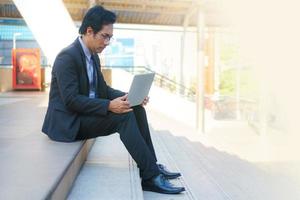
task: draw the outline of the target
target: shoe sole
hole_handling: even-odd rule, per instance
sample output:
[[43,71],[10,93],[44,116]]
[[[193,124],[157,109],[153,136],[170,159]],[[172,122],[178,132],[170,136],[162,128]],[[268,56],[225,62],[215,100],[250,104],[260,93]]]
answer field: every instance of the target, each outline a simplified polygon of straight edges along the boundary
[[184,191],[185,191],[184,187],[182,190],[178,191],[174,192],[176,191],[171,192],[173,191],[165,191],[155,188],[146,187],[142,187],[142,188],[144,191],[148,191],[155,192],[163,194],[179,194]]
[[169,176],[163,175],[165,178],[170,179],[176,179],[180,177],[181,177],[181,175]]

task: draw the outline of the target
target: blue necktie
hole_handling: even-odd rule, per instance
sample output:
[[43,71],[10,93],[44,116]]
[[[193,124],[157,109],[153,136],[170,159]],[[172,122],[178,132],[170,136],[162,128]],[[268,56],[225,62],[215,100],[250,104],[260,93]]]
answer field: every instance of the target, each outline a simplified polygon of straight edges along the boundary
[[91,56],[92,64],[92,79],[90,85],[90,89],[95,92],[95,97],[96,99],[98,95],[97,94],[97,77],[96,66],[96,62],[93,56]]

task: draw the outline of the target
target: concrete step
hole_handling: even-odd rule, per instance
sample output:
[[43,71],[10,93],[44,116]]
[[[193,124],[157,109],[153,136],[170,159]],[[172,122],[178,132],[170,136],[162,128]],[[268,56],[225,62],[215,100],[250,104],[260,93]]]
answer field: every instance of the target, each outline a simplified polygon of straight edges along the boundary
[[230,199],[260,200],[269,199],[279,200],[287,198],[290,199],[297,199],[298,194],[297,189],[291,181],[279,176],[275,176],[260,168],[256,165],[233,155],[218,150],[212,147],[205,146],[197,140],[193,141],[183,136],[174,136],[171,132],[164,130],[157,131],[154,131],[154,135],[158,137],[158,141],[164,144],[166,150],[172,157],[177,166],[183,174],[184,180],[193,194],[198,199],[217,200]]
[[161,142],[165,147],[166,151],[173,157],[173,162],[175,162],[178,168],[181,172],[183,174],[183,178],[187,186],[189,191],[193,194],[194,199],[219,200],[225,200],[232,199],[222,187],[218,183],[215,178],[211,176],[211,175],[198,159],[198,156],[194,156],[197,154],[202,154],[194,149],[189,148],[192,144],[186,145],[182,143],[183,137],[178,137],[173,135],[169,131],[165,130],[156,130],[153,135],[157,136],[157,140]]
[[[158,162],[163,164],[167,166],[167,168],[171,171],[178,171],[182,172],[178,164],[180,163],[177,163],[182,161],[178,159],[178,157],[171,154],[168,148],[165,144],[160,137],[158,132],[152,129],[151,130],[152,138],[156,153],[158,160]],[[171,183],[176,186],[184,186],[186,190],[185,192],[177,195],[173,195],[161,194],[152,192],[144,191],[144,199],[147,200],[193,200],[197,199],[185,178],[184,173],[183,176],[178,179],[174,180],[171,180]],[[170,145],[174,145],[175,144],[171,141],[167,141],[169,146]]]
[[103,137],[98,137],[83,167],[78,176],[68,197],[69,200],[87,200],[100,199],[111,200],[115,199],[130,200],[142,200],[143,196],[138,169],[134,162],[121,141],[118,133],[112,135]]
[[3,93],[0,96],[0,158],[1,162],[0,169],[0,199],[10,200],[27,199],[33,200],[48,199],[65,199],[74,180],[92,145],[93,140],[71,143],[64,143],[51,141],[47,136],[41,133],[41,128],[46,109],[47,108],[38,106],[42,102],[47,100],[47,94],[41,92],[37,96],[30,92],[26,92],[9,94]]

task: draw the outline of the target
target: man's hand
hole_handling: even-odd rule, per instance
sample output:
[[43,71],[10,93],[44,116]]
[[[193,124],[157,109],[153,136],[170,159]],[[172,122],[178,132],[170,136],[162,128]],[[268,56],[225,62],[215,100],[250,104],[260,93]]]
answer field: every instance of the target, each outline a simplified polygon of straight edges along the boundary
[[143,101],[141,105],[144,106],[146,106],[148,104],[149,100],[150,97],[146,97]]
[[108,110],[115,113],[126,113],[131,111],[134,110],[130,108],[130,105],[127,99],[128,94],[125,95],[121,97],[116,98],[111,101],[110,101],[109,105]]

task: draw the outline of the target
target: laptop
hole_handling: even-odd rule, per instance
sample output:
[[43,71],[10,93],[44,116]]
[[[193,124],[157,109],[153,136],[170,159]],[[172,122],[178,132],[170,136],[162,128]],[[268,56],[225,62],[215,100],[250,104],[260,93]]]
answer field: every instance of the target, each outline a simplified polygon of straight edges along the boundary
[[146,74],[138,74],[134,76],[128,95],[128,100],[130,104],[130,107],[142,104],[143,100],[148,96],[152,83],[154,79],[155,73],[148,73]]

